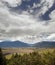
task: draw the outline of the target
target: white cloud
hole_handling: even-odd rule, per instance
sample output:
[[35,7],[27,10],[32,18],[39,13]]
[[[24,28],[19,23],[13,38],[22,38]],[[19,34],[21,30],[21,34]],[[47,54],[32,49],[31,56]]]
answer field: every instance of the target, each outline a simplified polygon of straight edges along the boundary
[[48,41],[55,41],[55,33],[53,33],[49,35],[46,39]]
[[[44,14],[48,9],[51,8],[51,6],[53,5],[54,2],[54,0],[42,0],[41,4],[44,5],[42,7],[40,13]],[[42,3],[43,3],[43,4]]]
[[[44,37],[48,37],[49,39],[48,35],[54,33],[55,33],[55,17],[54,12],[55,14],[54,10],[49,16],[51,17],[51,20],[49,21],[44,21],[38,20],[38,17],[35,18],[26,11],[25,11],[21,14],[15,14],[17,13],[13,14],[8,10],[10,9],[5,6],[4,5],[1,1],[0,4],[0,40],[20,40],[25,42],[29,42],[32,43],[42,41],[44,39],[46,38]],[[12,6],[14,6],[15,3],[15,7],[18,2],[16,2],[16,0],[10,0],[12,1],[8,0],[4,0],[2,1],[6,1]],[[45,11],[42,9],[41,8],[41,12],[46,12],[46,9]],[[47,6],[44,6],[42,7],[48,9]],[[50,23],[46,25],[45,23],[48,22]],[[37,14],[39,17],[40,10],[39,13]],[[51,4],[52,7],[52,3],[49,4],[50,5]],[[52,0],[50,1],[53,2]],[[44,36],[43,34],[44,32]],[[18,1],[20,0],[17,0]]]
[[21,4],[23,2],[20,0],[3,0],[4,2],[8,2],[8,4],[12,7],[16,7],[16,6]]
[[49,15],[52,20],[55,20],[55,10],[53,11],[52,11],[50,15]]

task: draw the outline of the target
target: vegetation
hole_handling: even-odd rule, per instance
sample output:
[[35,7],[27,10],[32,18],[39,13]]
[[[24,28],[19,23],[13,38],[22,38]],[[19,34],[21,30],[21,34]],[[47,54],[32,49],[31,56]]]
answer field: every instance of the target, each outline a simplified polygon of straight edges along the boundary
[[1,48],[0,49],[0,65],[6,65],[6,60],[4,56],[3,55]]
[[18,55],[17,53],[12,55],[12,56],[8,61],[8,65],[55,65],[55,51],[51,52],[49,52],[41,54],[37,52],[33,52],[28,54],[19,55],[21,54]]
[[[17,54],[12,54],[11,58],[6,60],[7,64],[7,65],[55,65],[55,49],[54,51],[50,52],[52,51],[49,51],[45,53],[40,53],[37,51],[31,52],[33,53],[25,54],[19,54],[15,53]],[[0,55],[2,58],[0,59],[4,58]],[[4,62],[4,61],[5,60],[1,61]],[[4,65],[4,64],[0,64],[3,65]],[[5,64],[5,65],[6,65],[6,64]]]

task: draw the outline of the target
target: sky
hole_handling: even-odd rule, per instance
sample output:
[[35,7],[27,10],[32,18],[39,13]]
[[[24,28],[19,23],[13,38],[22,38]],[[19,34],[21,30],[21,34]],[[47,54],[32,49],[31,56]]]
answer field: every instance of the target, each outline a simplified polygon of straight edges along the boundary
[[32,43],[32,44],[37,42],[44,41],[44,40],[47,41],[55,41],[55,0],[0,0],[0,41],[11,40],[9,41],[14,41],[18,40],[28,43]]

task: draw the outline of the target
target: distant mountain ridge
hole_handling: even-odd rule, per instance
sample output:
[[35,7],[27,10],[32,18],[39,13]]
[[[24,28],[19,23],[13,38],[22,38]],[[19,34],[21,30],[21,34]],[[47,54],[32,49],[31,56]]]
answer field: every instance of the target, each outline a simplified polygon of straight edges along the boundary
[[26,43],[19,41],[2,41],[4,42],[0,42],[0,47],[30,47],[30,45]]
[[41,42],[36,43],[32,46],[34,47],[41,48],[55,48],[55,41],[43,41]]
[[43,48],[55,48],[55,41],[43,41],[36,43],[32,44],[24,43],[26,42],[16,41],[4,41],[0,42],[0,47],[3,47],[1,48],[6,47],[4,48],[9,47],[9,48],[12,47],[30,47]]

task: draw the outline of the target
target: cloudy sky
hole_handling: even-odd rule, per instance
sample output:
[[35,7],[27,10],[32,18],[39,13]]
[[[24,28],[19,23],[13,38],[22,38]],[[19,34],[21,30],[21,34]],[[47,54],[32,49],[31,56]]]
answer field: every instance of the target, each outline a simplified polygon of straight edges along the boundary
[[45,40],[50,40],[55,41],[55,0],[0,0],[0,41],[7,40],[12,40],[13,41],[18,40],[29,43],[33,43]]

